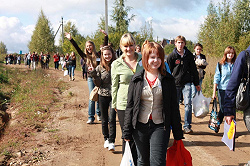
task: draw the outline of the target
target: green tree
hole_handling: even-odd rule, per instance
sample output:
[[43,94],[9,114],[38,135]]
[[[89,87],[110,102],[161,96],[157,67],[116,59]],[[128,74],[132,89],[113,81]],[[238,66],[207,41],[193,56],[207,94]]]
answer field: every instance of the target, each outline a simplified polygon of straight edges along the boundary
[[212,2],[210,2],[208,7],[207,10],[208,14],[206,18],[205,19],[204,23],[200,25],[200,27],[198,35],[198,39],[200,43],[202,43],[204,48],[211,48],[209,49],[204,49],[204,53],[207,55],[211,55],[215,54],[214,49],[215,51],[215,45],[214,45],[216,37],[215,34],[218,29],[219,16],[218,15],[216,8]]
[[238,40],[241,35],[245,35],[245,31],[246,32],[250,31],[250,10],[249,5],[250,7],[250,1],[248,0],[236,0],[233,9],[235,16],[235,22],[237,26],[237,30],[236,28],[237,34],[237,36]]
[[31,40],[28,45],[29,50],[33,52],[33,51],[38,52],[38,53],[42,51],[45,52],[53,52],[55,48],[54,43],[54,33],[52,29],[49,21],[44,14],[42,10],[41,11],[39,15],[38,20],[36,24],[35,29],[31,37]]
[[136,40],[137,44],[142,45],[145,40],[153,41],[153,34],[152,21],[148,21],[150,22],[145,22],[145,24],[141,27],[139,32],[134,32],[133,34]]
[[115,27],[115,31],[124,34],[122,33],[128,32],[128,29],[130,21],[132,21],[135,15],[133,13],[130,18],[128,15],[128,12],[133,8],[128,6],[125,7],[125,3],[124,5],[125,0],[116,0],[114,4],[115,5],[112,12],[111,20],[113,20],[114,21],[116,26]]
[[[72,36],[81,49],[84,50],[85,46],[86,39],[79,33],[77,28],[76,28],[75,24],[74,24],[70,21],[68,21],[64,27],[64,31],[70,33],[71,33]],[[74,47],[66,37],[64,37],[64,41],[62,49],[63,51],[63,53],[69,53],[73,51],[77,54],[77,53]],[[59,42],[61,43],[62,41],[60,38]]]
[[3,54],[7,54],[7,49],[5,44],[1,41],[0,44],[0,54],[2,55]]

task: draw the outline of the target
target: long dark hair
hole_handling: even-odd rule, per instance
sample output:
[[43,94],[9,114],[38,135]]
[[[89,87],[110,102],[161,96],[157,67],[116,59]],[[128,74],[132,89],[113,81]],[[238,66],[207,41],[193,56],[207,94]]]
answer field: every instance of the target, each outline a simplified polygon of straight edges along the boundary
[[[116,58],[115,54],[112,48],[113,47],[108,46],[104,46],[103,48],[102,46],[101,53],[101,60],[100,64],[104,69],[105,67],[106,71],[110,71],[111,69],[111,64]],[[111,51],[112,57],[112,59],[108,62],[104,59],[103,55],[103,51],[104,51],[107,50]]]

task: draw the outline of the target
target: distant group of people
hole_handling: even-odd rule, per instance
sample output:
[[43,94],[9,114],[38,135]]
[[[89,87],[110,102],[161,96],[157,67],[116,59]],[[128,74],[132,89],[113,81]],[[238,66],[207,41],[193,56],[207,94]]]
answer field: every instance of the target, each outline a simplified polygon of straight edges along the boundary
[[36,70],[36,67],[37,69],[39,62],[41,66],[41,68],[45,69],[49,69],[49,65],[50,59],[51,58],[49,53],[45,54],[42,51],[38,56],[38,53],[36,52],[28,52],[30,53],[26,53],[23,58],[25,66],[28,66],[28,68],[33,68],[31,69]]
[[13,65],[19,64],[20,65],[22,60],[21,55],[18,54],[18,55],[13,54],[15,55],[11,54],[7,54],[5,57],[5,63],[6,65],[10,64],[8,65],[15,64]]

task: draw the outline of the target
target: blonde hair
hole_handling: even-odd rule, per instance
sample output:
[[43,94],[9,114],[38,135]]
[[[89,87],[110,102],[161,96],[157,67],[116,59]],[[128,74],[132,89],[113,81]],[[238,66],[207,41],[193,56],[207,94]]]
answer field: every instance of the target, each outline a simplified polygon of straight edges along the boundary
[[135,45],[136,43],[136,42],[133,36],[131,35],[133,34],[128,33],[124,33],[126,34],[123,34],[120,40],[120,46],[122,49],[122,46],[129,45]]
[[[87,59],[86,57],[87,61],[86,59],[86,63],[88,66],[92,66],[91,65],[95,68],[97,67],[97,61],[96,63],[97,55],[97,54],[94,42],[93,42],[89,40],[90,41],[86,41],[85,46],[85,52]],[[87,50],[87,46],[86,48],[87,43],[89,43],[93,46],[93,50],[92,53],[89,53]]]

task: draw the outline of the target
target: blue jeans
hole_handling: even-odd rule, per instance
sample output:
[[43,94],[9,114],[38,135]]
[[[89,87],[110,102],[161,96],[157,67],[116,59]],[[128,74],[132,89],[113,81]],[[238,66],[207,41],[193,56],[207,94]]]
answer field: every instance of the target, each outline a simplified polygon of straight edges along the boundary
[[179,86],[176,87],[177,91],[177,102],[179,103],[181,92],[183,93],[184,102],[185,110],[184,123],[183,127],[184,129],[187,128],[191,129],[192,115],[192,92],[191,83],[186,83],[183,87]]
[[[196,88],[192,82],[192,86],[191,84],[192,88],[192,98],[194,98],[194,97],[197,92]],[[203,79],[200,79],[199,82],[200,87],[202,87],[202,83]],[[202,89],[201,90],[202,92]]]
[[[95,101],[93,101],[89,100],[88,115],[90,116],[87,118],[93,121],[95,120]],[[95,85],[91,77],[88,77],[87,84],[88,82],[89,93],[90,95],[90,93],[93,89],[95,86]],[[96,114],[99,116],[101,116],[101,113],[99,109],[99,102],[97,102]]]
[[68,70],[70,79],[72,75],[72,78],[75,74],[74,75],[75,67],[77,66],[73,65],[69,65]]
[[152,120],[149,120],[149,122],[145,124],[138,122],[137,123],[136,128],[133,133],[133,137],[136,145],[138,158],[137,161],[137,166],[165,166],[166,164],[166,155],[169,139],[170,134],[170,130],[168,129],[164,130],[164,125],[163,123],[159,124],[154,124]]

